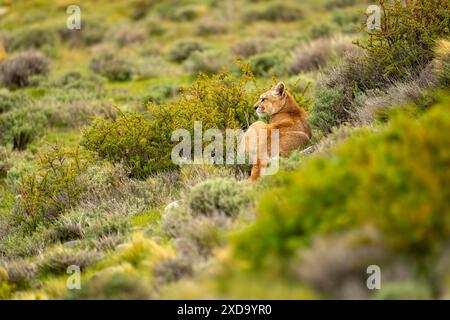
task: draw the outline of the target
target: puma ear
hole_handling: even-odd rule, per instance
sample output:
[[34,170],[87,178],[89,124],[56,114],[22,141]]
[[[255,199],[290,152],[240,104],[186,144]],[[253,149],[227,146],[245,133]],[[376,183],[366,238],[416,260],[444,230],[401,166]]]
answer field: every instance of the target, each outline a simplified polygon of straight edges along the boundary
[[283,82],[279,82],[276,87],[275,90],[276,94],[280,96],[283,96],[285,92],[285,86]]

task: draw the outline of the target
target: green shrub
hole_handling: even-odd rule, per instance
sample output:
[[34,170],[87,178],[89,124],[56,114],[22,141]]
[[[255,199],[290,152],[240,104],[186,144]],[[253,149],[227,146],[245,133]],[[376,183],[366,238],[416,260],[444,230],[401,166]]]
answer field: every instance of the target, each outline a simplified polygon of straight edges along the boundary
[[345,99],[342,88],[337,87],[332,89],[321,89],[317,90],[314,98],[312,110],[309,119],[310,124],[315,128],[325,133],[330,133],[332,128],[344,123],[346,119],[348,119],[350,115],[346,113],[346,106],[349,106],[348,100]]
[[145,178],[152,173],[172,167],[170,156],[172,144],[170,141],[171,133],[168,129],[166,121],[170,121],[170,118],[155,118],[151,121],[149,113],[126,112],[128,113],[120,113],[117,118],[108,120],[103,118],[96,118],[89,129],[84,130],[82,145],[88,149],[98,153],[100,157],[116,163],[120,162],[131,169],[131,176],[138,178]]
[[390,2],[388,1],[377,1],[383,13],[380,30],[368,31],[369,37],[363,42],[359,44],[368,51],[367,63],[371,65],[387,74],[388,78],[402,79],[413,74],[418,74],[434,57],[433,49],[437,39],[445,37],[449,35],[449,19],[450,3],[437,0],[418,0],[403,6],[401,1]]
[[6,113],[0,114],[0,144],[7,145],[12,145],[13,149],[24,150],[28,144],[36,138],[44,133],[47,123],[48,123],[47,116],[43,111],[34,107],[21,107],[23,108],[14,109]]
[[270,257],[276,257],[277,261],[289,260],[299,247],[309,244],[314,235],[346,231],[357,226],[372,225],[382,233],[386,247],[391,250],[418,258],[430,257],[450,236],[448,203],[449,191],[445,186],[450,178],[446,165],[450,159],[445,149],[449,142],[447,132],[450,126],[450,119],[446,106],[449,101],[448,97],[438,105],[432,108],[418,121],[412,121],[407,115],[399,116],[384,130],[378,133],[368,132],[350,138],[339,147],[331,158],[321,157],[313,158],[293,173],[282,175],[277,188],[271,190],[261,198],[259,209],[260,215],[256,222],[238,238],[236,248],[237,254],[261,267],[274,262]]
[[275,74],[279,75],[284,73],[281,67],[285,63],[286,55],[283,51],[277,50],[272,51],[253,55],[249,60],[252,72],[256,76],[269,76]]
[[40,258],[39,265],[39,272],[44,273],[59,274],[63,274],[67,272],[67,268],[72,265],[78,266],[82,269],[91,265],[95,263],[101,259],[101,255],[95,251],[89,250],[83,250],[79,251],[70,249],[61,246],[53,249],[47,252]]
[[199,36],[218,35],[226,33],[228,30],[227,26],[226,21],[224,21],[222,17],[218,16],[207,16],[198,21],[196,28],[195,33]]
[[0,63],[0,81],[4,86],[11,87],[25,87],[29,85],[29,81],[32,76],[41,75],[47,75],[49,71],[49,61],[42,53],[35,51],[26,51],[18,54]]
[[131,63],[124,58],[112,52],[106,52],[97,56],[92,59],[89,66],[92,71],[101,75],[112,81],[125,81],[130,80],[133,74],[133,67]]
[[235,179],[229,178],[219,178],[212,180],[208,180],[198,184],[191,189],[188,195],[188,205],[194,214],[211,215],[215,213],[222,213],[228,216],[236,217],[242,209],[243,210],[250,205],[251,201],[249,186],[243,183],[239,183]]
[[277,21],[293,21],[300,20],[304,18],[304,13],[302,9],[298,5],[289,3],[279,2],[272,3],[265,5],[255,5],[248,8],[244,12],[243,20],[246,22],[259,21],[259,20],[270,21],[274,22]]
[[265,50],[265,41],[260,39],[256,39],[250,38],[235,43],[233,44],[232,49],[233,53],[237,56],[243,58],[248,58],[256,54],[261,53]]
[[131,8],[132,10],[130,16],[133,20],[138,20],[142,19],[147,16],[148,12],[160,1],[158,0],[134,0],[129,4],[131,4]]
[[355,5],[357,1],[355,0],[328,0],[325,7],[326,9],[341,8],[347,7]]
[[82,178],[82,173],[86,171],[89,164],[93,162],[92,158],[90,153],[77,149],[72,149],[56,147],[52,147],[50,151],[39,156],[37,170],[23,175],[16,184],[20,195],[17,201],[17,214],[14,216],[13,223],[24,223],[28,225],[32,228],[36,227],[39,223],[51,221],[58,217],[63,211],[78,204],[79,199],[85,185]]
[[20,92],[14,92],[4,91],[6,92],[1,91],[0,94],[0,114],[9,111],[13,109],[17,109],[21,107],[25,107],[30,105],[32,98],[28,95],[24,93]]
[[181,92],[179,100],[175,101],[163,106],[156,107],[150,106],[150,112],[155,119],[162,117],[166,117],[173,116],[172,130],[177,129],[186,129],[193,132],[194,121],[202,121],[202,127],[204,131],[211,128],[220,130],[231,129],[246,128],[251,124],[254,119],[254,113],[253,106],[257,93],[251,90],[251,86],[254,79],[247,65],[244,68],[240,77],[233,76],[229,72],[225,71],[217,75],[208,76],[204,74],[200,74],[195,82]]
[[402,282],[389,283],[383,286],[381,290],[377,290],[378,292],[374,295],[374,299],[383,300],[428,300],[432,299],[431,288],[427,287],[426,284],[413,281],[404,281]]
[[[19,288],[21,289],[29,287],[36,277],[38,269],[36,265],[23,260],[15,260],[13,261],[9,261],[2,264],[7,273],[8,282],[14,285],[16,289]],[[0,268],[2,267],[0,263]]]
[[105,81],[103,77],[93,74],[89,74],[85,75],[75,71],[71,71],[64,74],[55,82],[55,85],[62,88],[66,90],[84,90],[94,94],[98,95],[103,92]]
[[54,239],[62,242],[67,241],[81,239],[85,238],[92,241],[110,236],[120,236],[124,237],[131,229],[130,221],[124,216],[122,216],[112,213],[105,212],[101,210],[95,211],[90,211],[80,208],[60,217],[55,221],[50,229],[51,234]]
[[81,290],[75,290],[67,291],[64,299],[97,300],[105,300],[109,299],[118,300],[147,300],[153,297],[152,291],[138,275],[121,272],[109,272],[107,273],[101,273],[89,281],[83,282]]
[[13,51],[26,50],[30,50],[32,49],[41,51],[51,55],[52,53],[59,44],[59,38],[56,29],[46,28],[26,28],[14,33],[11,38],[8,47],[9,50]]
[[179,86],[175,86],[170,84],[158,84],[151,86],[149,89],[150,93],[145,96],[144,95],[143,101],[144,105],[151,103],[159,105],[165,102],[169,99],[177,96],[180,90]]
[[184,41],[177,42],[172,48],[168,54],[169,59],[176,62],[182,62],[189,58],[190,55],[194,52],[198,51],[202,51],[204,50],[204,46],[201,42],[194,40],[182,40]]
[[443,69],[440,75],[440,83],[445,87],[450,87],[450,61],[446,61],[448,62],[444,62]]
[[196,19],[199,16],[200,12],[200,7],[195,5],[186,5],[180,7],[174,8],[173,12],[170,14],[169,18],[174,21],[180,21],[178,22],[188,21],[192,21]]
[[8,229],[5,231],[6,235],[1,237],[0,246],[0,251],[1,255],[11,259],[15,259],[22,256],[24,258],[37,255],[43,251],[48,244],[52,243],[52,239],[47,226],[41,225],[34,227],[34,231],[30,233],[30,229],[26,225],[14,227],[12,226],[7,226],[7,224],[12,218],[5,217],[5,225]]
[[107,31],[107,28],[102,22],[88,18],[83,17],[81,28],[81,30],[69,30],[66,26],[58,30],[61,39],[65,42],[71,47],[77,47],[88,46],[96,44],[102,41]]
[[218,73],[222,71],[231,64],[231,59],[225,52],[214,50],[209,50],[207,51],[194,51],[184,63],[184,66],[186,70],[194,74],[203,73],[210,74],[214,74]]
[[320,23],[322,24],[314,25],[309,29],[310,38],[311,37],[312,39],[316,39],[329,36],[330,35],[331,35],[333,27],[327,23]]
[[131,177],[144,178],[155,172],[175,167],[171,159],[171,150],[177,143],[171,141],[172,131],[179,129],[186,129],[193,133],[194,121],[202,121],[203,131],[212,128],[221,130],[243,128],[247,127],[252,121],[253,113],[252,106],[255,100],[255,93],[248,90],[247,86],[251,78],[249,71],[245,71],[241,78],[237,78],[226,72],[210,77],[203,74],[189,87],[182,91],[179,99],[160,106],[148,105],[148,111],[143,113],[131,112],[121,113],[114,119],[97,118],[89,129],[84,130],[82,144],[88,149],[98,153],[101,157],[116,163],[121,162],[131,169]]

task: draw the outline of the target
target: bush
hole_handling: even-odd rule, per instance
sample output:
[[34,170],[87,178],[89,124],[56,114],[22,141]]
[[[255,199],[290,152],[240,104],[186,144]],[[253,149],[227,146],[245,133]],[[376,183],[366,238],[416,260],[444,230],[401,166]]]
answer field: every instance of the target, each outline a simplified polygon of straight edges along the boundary
[[132,10],[130,16],[133,20],[138,20],[142,19],[147,16],[148,12],[160,1],[158,0],[134,0],[131,2],[131,6]]
[[0,114],[9,111],[13,109],[17,109],[21,107],[24,107],[29,106],[32,100],[30,96],[26,94],[19,92],[0,91]]
[[150,103],[158,104],[162,104],[163,103],[167,100],[171,98],[173,98],[177,96],[180,90],[180,88],[176,86],[172,85],[157,84],[152,86],[149,89],[150,93],[144,97],[143,101],[144,105],[146,105]]
[[9,159],[10,153],[7,147],[0,147],[0,179],[2,179],[6,177],[7,173],[12,166]]
[[311,37],[312,39],[316,39],[329,36],[330,35],[331,35],[333,27],[327,23],[320,23],[322,24],[314,25],[309,29],[310,38]]
[[42,51],[50,55],[59,44],[59,38],[56,29],[42,28],[27,28],[17,32],[12,35],[8,45],[8,50],[13,51],[26,50],[30,50],[32,49]]
[[97,56],[92,59],[89,66],[92,71],[101,75],[105,77],[111,81],[125,81],[130,80],[133,74],[133,68],[131,64],[124,58],[117,55],[117,53],[110,52],[106,52]]
[[259,209],[260,215],[256,223],[240,236],[237,242],[236,253],[241,257],[254,263],[255,268],[269,266],[274,261],[290,260],[297,249],[310,243],[313,235],[341,233],[353,227],[371,225],[381,232],[386,247],[394,253],[400,253],[425,261],[447,240],[450,234],[449,214],[447,202],[449,195],[446,183],[450,178],[445,167],[450,155],[444,151],[449,142],[446,133],[450,126],[450,118],[446,108],[448,97],[423,116],[419,121],[412,121],[407,115],[399,116],[384,130],[377,133],[369,132],[350,138],[337,149],[331,159],[324,157],[313,158],[295,172],[283,175],[279,181],[279,187],[271,190],[261,198]]
[[278,50],[273,51],[264,53],[257,54],[251,57],[249,61],[251,68],[252,73],[256,76],[269,76],[275,74],[277,75],[284,74],[284,70],[282,70],[282,66],[284,63],[286,54],[282,51]]
[[11,58],[6,60],[0,64],[0,82],[4,85],[10,87],[25,87],[29,85],[29,81],[32,76],[39,75],[46,75],[49,71],[49,61],[42,53],[35,51],[28,51],[16,55]]
[[193,52],[185,62],[184,66],[186,70],[194,74],[202,73],[211,74],[219,73],[228,66],[230,65],[231,59],[223,52],[212,50],[202,52],[198,51]]
[[140,276],[122,272],[109,272],[105,273],[100,273],[93,279],[82,284],[82,289],[67,291],[64,299],[97,300],[147,300],[153,297],[152,290],[145,283]]
[[192,5],[187,5],[175,8],[174,8],[173,12],[170,14],[169,18],[174,21],[184,22],[185,21],[192,21],[196,19],[200,14],[201,8],[200,6]]
[[107,31],[107,27],[102,23],[97,20],[83,18],[81,26],[81,30],[70,30],[65,27],[58,31],[61,39],[65,42],[71,47],[90,46],[101,42],[103,39]]
[[240,41],[233,44],[232,51],[236,56],[244,58],[248,58],[256,54],[261,53],[264,51],[265,47],[264,40],[256,39],[248,39],[246,40]]
[[139,178],[146,178],[152,173],[171,168],[175,165],[171,160],[172,147],[178,143],[171,141],[172,131],[179,129],[185,129],[193,132],[194,121],[202,121],[203,131],[212,128],[221,130],[247,127],[252,120],[253,113],[252,106],[255,100],[255,95],[247,89],[247,85],[252,78],[246,70],[241,78],[235,78],[226,72],[215,76],[200,75],[192,85],[181,92],[179,99],[161,106],[149,105],[148,111],[143,113],[131,112],[121,113],[117,118],[108,120],[99,118],[94,121],[92,126],[83,132],[83,146],[90,150],[97,152],[101,157],[116,163],[123,163],[131,169],[131,176]]
[[109,37],[115,40],[119,46],[123,47],[128,46],[135,44],[142,44],[146,39],[147,33],[145,29],[141,27],[137,27],[128,25],[120,25],[112,30]]
[[287,3],[279,2],[271,3],[265,5],[255,5],[245,10],[243,18],[245,22],[260,21],[258,20],[270,21],[274,22],[279,21],[289,22],[303,19],[304,15],[303,10],[297,5]]
[[119,236],[123,238],[130,232],[131,228],[129,220],[127,217],[116,214],[113,212],[103,212],[102,210],[90,211],[80,208],[60,217],[51,227],[51,234],[54,239],[61,242],[80,239],[87,239],[93,242],[94,241],[105,237],[114,236]]
[[197,35],[202,36],[214,35],[223,34],[227,32],[228,31],[226,23],[221,17],[207,16],[198,21],[195,32]]
[[100,157],[116,163],[122,163],[131,169],[131,176],[138,178],[145,178],[152,173],[172,167],[170,156],[172,144],[170,141],[171,133],[169,130],[165,129],[170,118],[150,120],[150,116],[148,113],[126,112],[128,113],[120,113],[117,118],[108,120],[101,118],[95,119],[91,127],[83,131],[83,140],[82,145],[88,149],[98,153]]
[[105,81],[105,79],[100,76],[94,74],[90,74],[84,75],[80,73],[75,71],[64,73],[55,83],[56,86],[67,90],[71,90],[73,89],[78,90],[82,90],[87,91],[96,95],[98,95],[103,92]]
[[17,224],[24,223],[33,229],[42,222],[46,222],[51,221],[58,217],[63,211],[78,204],[79,199],[85,185],[82,180],[81,174],[86,171],[88,164],[92,162],[91,154],[85,151],[57,147],[53,147],[50,151],[41,155],[38,161],[38,167],[36,171],[23,175],[18,182],[19,195],[17,202],[17,214],[13,216],[13,223]]
[[418,0],[403,6],[401,1],[390,2],[384,1],[378,1],[381,11],[386,14],[382,17],[381,30],[368,31],[369,35],[368,40],[359,43],[363,48],[367,50],[368,54],[366,63],[386,73],[389,78],[400,80],[413,74],[419,73],[434,57],[433,49],[437,39],[445,37],[449,35],[448,13],[450,9],[450,3],[437,0]]
[[374,298],[380,300],[428,300],[432,299],[431,287],[430,289],[427,285],[423,283],[412,281],[410,280],[401,282],[389,283],[386,285],[374,295]]
[[23,107],[18,109],[14,109],[6,113],[0,114],[0,144],[5,145],[12,145],[13,149],[24,150],[27,146],[30,143],[37,137],[43,134],[48,122],[46,114],[41,110],[34,107]]
[[353,6],[356,4],[356,0],[328,0],[325,7],[326,9],[341,8]]
[[25,288],[29,287],[36,277],[38,269],[36,265],[23,260],[16,260],[14,261],[10,261],[3,263],[3,267],[4,267],[7,273],[8,282],[16,286],[16,288]]
[[79,267],[84,268],[91,265],[95,263],[101,259],[101,255],[94,251],[90,250],[86,250],[78,251],[65,248],[61,246],[62,247],[57,247],[47,252],[40,258],[39,265],[39,270],[41,273],[62,274],[66,273],[69,266],[74,265]]
[[185,40],[179,42],[174,45],[168,54],[169,59],[172,61],[179,62],[179,63],[184,61],[189,58],[190,55],[194,52],[198,51],[202,51],[204,50],[204,46],[201,42],[194,40]]
[[249,186],[238,182],[234,179],[228,178],[218,178],[213,180],[208,180],[198,184],[191,189],[188,195],[187,204],[194,214],[211,215],[215,213],[223,214],[234,217],[238,215],[240,211],[244,210],[250,205],[251,201],[249,194]]
[[347,114],[345,106],[350,104],[345,99],[342,88],[337,87],[332,89],[321,89],[317,90],[314,98],[312,110],[309,119],[309,121],[313,128],[317,129],[324,133],[330,133],[332,128],[338,126],[346,121],[350,117],[350,113]]
[[333,59],[351,54],[354,54],[358,52],[358,47],[352,44],[351,39],[347,37],[337,36],[330,38],[321,38],[308,43],[303,44],[297,47],[292,53],[289,63],[289,68],[291,73],[296,74],[301,72],[305,72],[317,70],[326,67],[329,62]]

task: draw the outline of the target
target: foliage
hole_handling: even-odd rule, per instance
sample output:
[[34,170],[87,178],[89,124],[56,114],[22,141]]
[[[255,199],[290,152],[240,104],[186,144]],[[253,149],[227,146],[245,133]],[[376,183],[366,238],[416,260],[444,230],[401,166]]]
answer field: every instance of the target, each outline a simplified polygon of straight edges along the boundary
[[130,175],[137,178],[145,178],[152,173],[172,167],[170,156],[171,145],[170,141],[171,133],[168,129],[164,130],[171,119],[168,117],[153,118],[151,121],[149,112],[142,113],[132,112],[120,112],[117,118],[113,119],[96,118],[89,129],[84,130],[82,145],[88,149],[98,153],[99,156],[108,160],[116,163],[120,162],[131,169]]
[[401,1],[391,1],[379,0],[378,3],[383,13],[380,30],[368,31],[369,37],[367,41],[358,43],[369,53],[367,62],[386,73],[391,78],[403,78],[412,72],[416,72],[427,65],[427,63],[433,59],[433,48],[437,39],[449,35],[450,16],[448,13],[450,10],[450,5],[447,1],[433,0],[419,0],[403,5]]
[[249,59],[249,63],[251,67],[252,73],[256,76],[265,76],[267,77],[273,74],[278,74],[283,73],[282,67],[281,67],[284,63],[286,58],[286,54],[280,50],[271,51],[257,54],[255,54]]
[[112,81],[123,81],[130,80],[134,72],[131,63],[124,58],[112,52],[105,52],[97,56],[92,59],[89,66],[92,71],[101,75]]
[[208,50],[206,51],[194,51],[184,63],[184,66],[186,70],[194,74],[202,73],[211,74],[216,74],[222,72],[228,66],[229,66],[231,61],[229,56],[225,53],[220,51],[212,50]]
[[42,53],[35,51],[27,51],[18,54],[0,63],[0,82],[4,85],[10,87],[25,87],[29,85],[29,81],[32,76],[41,75],[46,75],[49,71],[49,61]]
[[95,281],[90,281],[86,283],[82,283],[82,290],[72,290],[67,292],[64,299],[96,300],[103,300],[107,299],[120,300],[146,300],[152,297],[153,293],[147,284],[143,282],[141,277],[135,274],[131,274],[123,272],[108,272],[99,274]]
[[212,180],[208,180],[198,184],[191,189],[188,195],[188,205],[194,214],[210,215],[216,213],[222,213],[231,216],[235,216],[242,210],[249,206],[251,199],[248,186],[233,179],[227,178],[219,178]]
[[349,116],[345,109],[345,98],[343,94],[343,89],[339,87],[329,89],[319,89],[315,95],[313,105],[314,105],[313,110],[309,119],[310,124],[315,128],[325,133],[330,133],[332,128],[343,123],[343,119],[347,119]]
[[12,35],[8,45],[8,49],[12,51],[27,50],[39,50],[50,55],[59,44],[59,39],[58,34],[55,29],[51,28],[26,28],[16,32]]
[[189,57],[193,52],[198,51],[202,51],[204,50],[204,46],[201,42],[194,40],[185,40],[179,42],[175,44],[168,54],[169,59],[176,62],[182,62],[189,58]]
[[47,116],[43,111],[35,107],[28,107],[24,106],[24,107],[12,109],[11,111],[1,114],[0,115],[0,144],[5,145],[12,145],[12,149],[24,150],[30,142],[31,142],[37,137],[43,134],[48,121]]
[[52,147],[50,151],[39,156],[37,172],[31,172],[22,176],[18,182],[19,197],[17,203],[17,214],[12,218],[14,223],[24,223],[34,228],[41,222],[54,220],[59,215],[66,209],[75,206],[78,202],[84,186],[83,182],[81,178],[81,174],[86,171],[88,164],[93,161],[89,153],[79,149],[72,150],[68,148]]
[[39,267],[39,271],[43,273],[51,273],[53,274],[66,273],[68,266],[75,265],[83,269],[84,268],[95,263],[100,259],[100,255],[94,251],[84,250],[80,251],[74,250],[59,246],[47,252],[40,258]]
[[426,257],[432,255],[449,236],[449,213],[446,199],[449,195],[446,187],[449,177],[445,168],[449,161],[449,155],[445,148],[448,143],[448,136],[443,134],[450,125],[450,119],[445,107],[448,102],[448,97],[417,121],[411,121],[406,115],[400,116],[385,130],[378,133],[361,135],[351,138],[335,151],[331,159],[320,157],[312,159],[293,173],[281,175],[280,187],[272,190],[262,198],[259,206],[260,218],[237,240],[236,251],[238,255],[255,263],[255,267],[273,262],[271,256],[281,260],[290,258],[295,250],[309,243],[313,235],[345,231],[358,225],[373,225],[382,232],[390,249],[417,257]]
[[256,5],[245,10],[244,15],[244,20],[252,22],[253,21],[263,20],[268,21],[293,21],[300,20],[304,18],[304,13],[302,9],[298,5],[291,3],[277,2],[273,2],[266,5]]
[[175,145],[171,138],[173,130],[185,129],[192,133],[194,128],[194,121],[202,121],[203,131],[212,128],[221,130],[247,127],[251,121],[252,107],[254,99],[253,93],[247,90],[246,85],[251,79],[251,74],[247,70],[239,80],[227,72],[210,77],[206,75],[199,75],[198,79],[189,87],[182,91],[178,100],[160,106],[150,105],[148,111],[143,113],[133,112],[123,112],[115,119],[97,118],[89,129],[84,130],[82,143],[87,149],[97,152],[99,156],[114,162],[121,162],[130,168],[132,176],[138,178],[146,178],[152,173],[168,169],[174,166],[171,160],[171,149]]

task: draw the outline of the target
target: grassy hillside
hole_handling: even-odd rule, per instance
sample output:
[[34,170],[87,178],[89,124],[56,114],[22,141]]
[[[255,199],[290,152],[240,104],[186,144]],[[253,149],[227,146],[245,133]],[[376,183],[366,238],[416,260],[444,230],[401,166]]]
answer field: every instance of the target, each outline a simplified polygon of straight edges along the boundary
[[[81,30],[66,29],[68,0],[0,1],[0,299],[167,299],[171,298],[302,299],[407,299],[450,298],[450,176],[449,132],[450,78],[450,5],[438,0],[418,0],[413,8],[398,4],[384,6],[381,31],[366,30],[367,0],[242,1],[186,0],[81,1]],[[280,172],[251,184],[248,165],[175,165],[171,160],[171,133],[180,128],[193,132],[194,121],[202,121],[203,129],[246,129],[256,118],[253,108],[258,96],[278,81],[284,81],[300,106],[307,110],[314,135],[309,145],[282,159]],[[382,277],[381,290],[367,289],[368,266],[379,266]],[[69,289],[67,267],[75,265],[81,269],[81,289]]]

